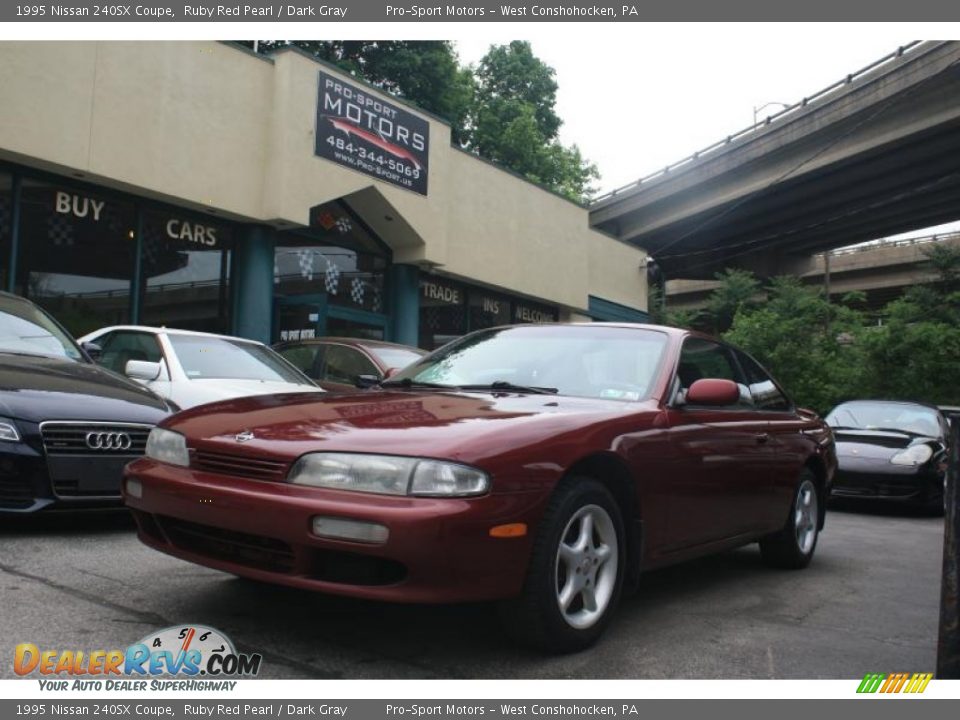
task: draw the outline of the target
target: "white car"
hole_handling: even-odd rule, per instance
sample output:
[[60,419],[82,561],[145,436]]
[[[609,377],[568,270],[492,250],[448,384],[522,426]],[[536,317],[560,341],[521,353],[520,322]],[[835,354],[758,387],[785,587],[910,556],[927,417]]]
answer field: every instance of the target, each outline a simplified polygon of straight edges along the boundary
[[93,343],[99,347],[99,356],[94,358],[100,365],[138,381],[181,409],[219,400],[256,395],[298,392],[324,392],[320,387],[274,351],[262,343],[242,338],[176,329],[141,326],[114,326],[99,329],[78,339],[82,343]]

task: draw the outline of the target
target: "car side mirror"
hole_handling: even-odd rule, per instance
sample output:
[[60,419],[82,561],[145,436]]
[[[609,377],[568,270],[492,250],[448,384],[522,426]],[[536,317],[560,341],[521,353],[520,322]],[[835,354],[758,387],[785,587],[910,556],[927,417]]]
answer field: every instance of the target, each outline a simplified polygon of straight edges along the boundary
[[127,376],[135,380],[152,381],[156,380],[160,377],[162,370],[162,365],[158,362],[152,362],[137,360],[130,360],[126,363],[124,371]]
[[357,388],[366,389],[378,385],[382,379],[375,375],[365,374],[360,374],[355,379],[355,385]]
[[90,341],[81,343],[81,347],[93,362],[99,362],[102,355],[102,347],[96,343]]
[[696,380],[687,391],[685,399],[686,404],[708,406],[727,406],[736,404],[740,398],[740,391],[738,385],[732,380],[708,378]]

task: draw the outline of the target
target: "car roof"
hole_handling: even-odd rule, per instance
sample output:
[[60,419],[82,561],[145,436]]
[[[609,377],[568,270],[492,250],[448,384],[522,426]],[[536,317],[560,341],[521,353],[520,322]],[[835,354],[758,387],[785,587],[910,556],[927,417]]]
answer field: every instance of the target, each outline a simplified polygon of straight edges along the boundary
[[115,325],[101,328],[86,335],[90,335],[122,330],[127,330],[158,334],[176,335],[198,337],[219,338],[232,340],[254,344],[263,344],[259,342],[251,339],[221,334],[165,327],[160,327],[141,325]]
[[396,348],[424,354],[428,352],[417,347],[388,341],[337,336],[321,336],[312,338],[305,338],[298,340],[288,340],[277,343],[277,345],[308,344],[317,344],[325,342],[331,342],[373,348],[381,347],[384,348]]
[[891,404],[918,406],[938,411],[942,410],[942,408],[930,403],[920,401],[902,400],[894,400],[882,398],[857,398],[838,403],[833,409],[849,404],[858,403],[868,403]]

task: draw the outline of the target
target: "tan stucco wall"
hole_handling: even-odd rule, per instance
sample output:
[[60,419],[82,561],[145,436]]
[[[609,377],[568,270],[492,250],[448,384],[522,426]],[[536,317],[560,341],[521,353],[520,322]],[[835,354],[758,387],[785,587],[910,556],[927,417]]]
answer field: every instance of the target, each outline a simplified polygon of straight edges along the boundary
[[306,224],[310,206],[345,196],[394,250],[395,260],[439,268],[440,272],[576,310],[586,310],[590,294],[643,310],[647,308],[643,253],[589,229],[586,210],[451,147],[448,125],[424,114],[430,125],[429,192],[428,198],[373,179],[313,155],[319,63],[294,52],[280,52],[270,62],[218,42],[0,42],[0,83],[5,111],[0,114],[0,157],[195,208],[205,208],[227,217],[286,226]]

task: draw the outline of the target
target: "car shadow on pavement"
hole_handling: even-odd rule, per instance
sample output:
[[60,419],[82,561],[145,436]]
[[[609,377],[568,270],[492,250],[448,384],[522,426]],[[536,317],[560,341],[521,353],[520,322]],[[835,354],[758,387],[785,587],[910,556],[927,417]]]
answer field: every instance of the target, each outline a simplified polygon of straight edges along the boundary
[[868,499],[830,498],[827,513],[838,512],[853,514],[906,518],[921,518],[942,517],[942,513],[936,512],[924,507],[905,503]]
[[135,524],[132,515],[125,507],[104,510],[62,511],[42,512],[27,514],[13,514],[5,515],[0,523],[0,537],[5,535],[25,537],[33,534],[47,536],[74,536],[78,534],[94,534],[128,532],[132,534],[135,530]]
[[[562,677],[564,669],[605,652],[605,643],[650,615],[665,612],[680,598],[710,592],[723,593],[772,574],[760,561],[756,548],[725,553],[644,574],[639,593],[625,596],[607,635],[593,648],[573,656],[553,656],[517,645],[502,630],[494,603],[450,605],[404,605],[335,597],[236,578],[226,578],[221,582],[206,583],[190,596],[191,619],[224,630],[248,651],[262,652],[276,661],[281,657],[292,664],[290,678],[304,674],[322,677],[386,677],[511,677],[503,662],[508,656],[511,665],[549,676],[552,672]],[[326,666],[331,658],[339,658],[336,669]]]

